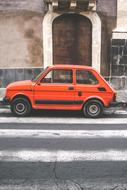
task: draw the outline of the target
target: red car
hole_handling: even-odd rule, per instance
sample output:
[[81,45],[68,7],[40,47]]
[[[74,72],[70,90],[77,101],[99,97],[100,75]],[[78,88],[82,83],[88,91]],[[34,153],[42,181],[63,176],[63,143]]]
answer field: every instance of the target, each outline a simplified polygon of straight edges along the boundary
[[6,91],[6,95],[4,99],[5,100],[9,102],[12,113],[17,116],[25,116],[29,115],[32,109],[40,109],[67,110],[82,110],[84,116],[93,118],[98,117],[103,113],[103,109],[109,106],[111,102],[115,101],[116,93],[113,89],[98,72],[91,67],[75,65],[54,65],[47,68],[34,79],[33,80],[21,81],[12,83],[7,86]]

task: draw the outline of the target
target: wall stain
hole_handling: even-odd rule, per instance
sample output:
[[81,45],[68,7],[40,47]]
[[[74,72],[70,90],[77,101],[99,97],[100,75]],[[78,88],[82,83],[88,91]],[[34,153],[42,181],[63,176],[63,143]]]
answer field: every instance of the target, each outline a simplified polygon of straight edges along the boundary
[[42,35],[42,21],[43,19],[41,14],[36,14],[32,12],[31,13],[29,12],[28,14],[26,13],[22,15],[19,15],[19,19],[18,17],[16,24],[18,27],[18,29],[22,36],[25,40],[27,45],[27,48],[28,52],[27,53],[28,55],[26,59],[26,65],[31,65],[31,67],[43,67],[43,47],[42,42],[43,44]]

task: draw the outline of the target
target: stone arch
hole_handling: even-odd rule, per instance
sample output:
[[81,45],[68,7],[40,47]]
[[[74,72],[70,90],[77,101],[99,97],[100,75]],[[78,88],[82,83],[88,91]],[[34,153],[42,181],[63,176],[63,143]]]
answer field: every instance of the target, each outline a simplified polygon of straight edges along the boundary
[[[95,12],[81,12],[80,15],[81,15],[88,18],[91,21],[92,25],[92,48],[91,52],[92,52],[91,60],[92,64],[91,65],[100,72],[101,56],[101,21],[97,13]],[[62,15],[62,14],[54,12],[51,10],[49,10],[45,16],[43,22],[43,37],[44,61],[44,67],[46,67],[50,65],[53,65],[53,27],[52,27],[54,20],[58,17]]]

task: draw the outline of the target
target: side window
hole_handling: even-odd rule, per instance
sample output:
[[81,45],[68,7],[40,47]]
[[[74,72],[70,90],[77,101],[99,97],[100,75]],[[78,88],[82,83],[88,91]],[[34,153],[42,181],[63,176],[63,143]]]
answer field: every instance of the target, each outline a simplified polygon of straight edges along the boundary
[[55,69],[51,71],[42,79],[42,81],[40,82],[45,83],[72,83],[73,81],[73,74],[72,70],[59,69]]
[[77,84],[92,84],[90,85],[94,84],[92,85],[98,84],[98,80],[96,78],[93,74],[92,72],[85,70],[77,70],[76,73],[76,80]]
[[73,81],[73,75],[72,70],[58,69],[54,70],[53,71],[53,82],[56,83],[72,83]]

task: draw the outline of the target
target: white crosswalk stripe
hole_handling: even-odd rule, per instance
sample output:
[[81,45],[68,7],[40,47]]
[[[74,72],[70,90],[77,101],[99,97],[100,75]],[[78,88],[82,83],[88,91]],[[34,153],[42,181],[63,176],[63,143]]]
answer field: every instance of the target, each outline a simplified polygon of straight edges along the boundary
[[113,151],[115,150],[104,151],[98,152],[100,151],[65,151],[59,150],[61,151],[48,151],[44,149],[40,150],[32,151],[29,150],[13,151],[0,151],[0,161],[19,162],[17,161],[24,162],[57,162],[64,162],[81,161],[127,161],[127,151]]
[[[45,162],[56,162],[54,161],[62,162],[83,161],[127,161],[127,150],[122,151],[120,150],[108,149],[104,151],[95,150],[63,150],[59,149],[57,150],[53,150],[41,148],[37,148],[36,150],[22,149],[16,150],[18,149],[14,150],[12,146],[12,150],[0,150],[0,161],[19,162],[17,161],[24,162],[38,162],[36,161]],[[18,138],[22,139],[27,138],[29,141],[29,138],[44,139],[48,138],[55,139],[64,139],[62,140],[71,139],[89,139],[89,143],[91,139],[96,139],[103,138],[109,140],[107,139],[117,138],[126,139],[127,137],[127,130],[74,130],[69,130],[71,129],[66,130],[60,129],[62,130],[58,130],[36,129],[0,129],[0,138]]]
[[127,124],[127,118],[98,118],[94,119],[82,118],[84,117],[80,118],[76,118],[72,117],[66,118],[60,117],[62,118],[56,118],[52,117],[54,118],[42,117],[29,117],[23,118],[11,117],[5,118],[7,117],[0,117],[0,123],[23,123],[23,124],[25,123],[30,124],[28,123],[33,124],[33,123],[37,124],[39,123],[46,124],[44,123],[51,124],[103,124],[101,123],[108,124],[118,124],[116,123],[123,124]]
[[98,138],[127,138],[127,130],[22,130],[10,129],[12,130],[6,129],[1,129],[0,132],[0,138],[8,138],[6,137],[13,138],[48,138],[72,138],[70,139],[75,138],[75,139],[78,138]]

